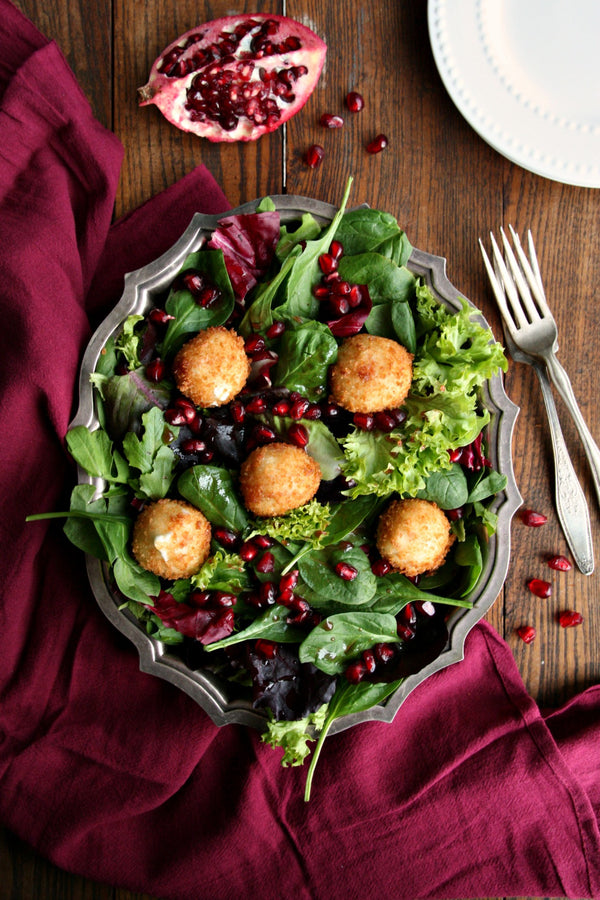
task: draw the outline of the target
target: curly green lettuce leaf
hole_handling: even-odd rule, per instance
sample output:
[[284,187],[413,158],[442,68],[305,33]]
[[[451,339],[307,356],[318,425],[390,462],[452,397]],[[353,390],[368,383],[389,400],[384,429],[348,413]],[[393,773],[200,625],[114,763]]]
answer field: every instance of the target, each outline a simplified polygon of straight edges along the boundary
[[327,537],[326,533],[331,521],[332,513],[330,506],[319,502],[314,498],[303,506],[293,510],[282,516],[277,516],[261,519],[257,522],[256,529],[252,534],[265,534],[284,544],[288,542],[307,542],[313,547],[321,547]]
[[305,718],[293,721],[270,721],[261,739],[275,749],[279,748],[284,751],[280,764],[285,767],[302,765],[311,751],[307,744],[316,740],[315,732],[321,732],[327,717],[328,705],[324,704],[315,712]]

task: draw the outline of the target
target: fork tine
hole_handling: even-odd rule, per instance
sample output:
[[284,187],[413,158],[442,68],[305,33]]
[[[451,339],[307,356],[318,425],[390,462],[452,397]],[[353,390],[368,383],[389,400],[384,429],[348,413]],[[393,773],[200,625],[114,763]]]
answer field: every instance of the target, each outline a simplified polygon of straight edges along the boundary
[[522,268],[532,293],[539,306],[539,310],[545,315],[549,315],[550,311],[547,305],[540,271],[534,246],[531,231],[528,232],[528,241],[531,260],[531,264],[524,251],[519,237],[511,224],[509,227]]
[[496,270],[497,276],[503,285],[506,298],[510,307],[512,317],[517,327],[523,327],[530,323],[523,311],[516,285],[507,267],[495,238],[492,232],[490,232],[494,262]]
[[491,263],[482,241],[480,237],[478,240],[484,263],[495,297],[501,312],[504,323],[509,333],[515,328],[515,324],[507,303],[505,293],[501,281],[497,276]]
[[545,291],[543,286],[543,282],[535,248],[531,231],[529,228],[528,233],[528,243],[529,253],[533,269],[536,275],[539,289],[544,301],[546,301]]
[[521,303],[526,311],[529,322],[533,321],[539,317],[539,311],[534,302],[530,288],[530,278],[535,281],[535,277],[527,260],[521,246],[517,236],[515,233],[516,240],[515,245],[519,258],[519,263],[502,227],[500,231],[505,252],[506,259],[517,288]]

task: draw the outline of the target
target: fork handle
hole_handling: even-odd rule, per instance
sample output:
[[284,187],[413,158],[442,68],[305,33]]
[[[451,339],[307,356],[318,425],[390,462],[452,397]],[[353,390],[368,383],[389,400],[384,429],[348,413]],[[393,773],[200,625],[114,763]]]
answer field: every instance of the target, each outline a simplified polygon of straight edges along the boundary
[[554,355],[549,355],[545,360],[551,378],[558,391],[565,403],[575,423],[587,457],[599,503],[600,503],[600,450],[594,440],[583,418],[578,405],[568,376],[562,365]]
[[546,370],[540,363],[533,366],[539,378],[549,423],[554,457],[555,479],[555,498],[558,517],[577,566],[583,574],[590,575],[594,569],[593,545],[588,507],[584,493],[578,480],[569,455],[561,428],[551,387]]

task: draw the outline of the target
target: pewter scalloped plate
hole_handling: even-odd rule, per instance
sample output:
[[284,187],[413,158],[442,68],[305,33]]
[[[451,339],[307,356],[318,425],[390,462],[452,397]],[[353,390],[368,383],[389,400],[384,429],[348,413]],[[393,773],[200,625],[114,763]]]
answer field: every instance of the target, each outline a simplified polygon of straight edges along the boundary
[[[507,487],[496,499],[498,530],[490,539],[483,572],[471,596],[473,607],[456,609],[448,620],[449,639],[438,658],[417,673],[406,678],[398,690],[382,705],[338,719],[331,729],[335,733],[365,721],[391,722],[407,695],[433,673],[463,659],[466,636],[493,604],[503,585],[509,564],[511,519],[522,501],[514,479],[511,455],[512,433],[518,410],[505,393],[501,376],[497,375],[486,384],[482,401],[491,414],[487,440],[493,466],[507,477]],[[265,729],[267,713],[252,708],[250,702],[235,696],[235,689],[208,671],[189,668],[173,649],[150,636],[128,611],[118,609],[123,600],[114,587],[108,566],[95,558],[87,557],[87,570],[93,594],[105,615],[138,649],[140,669],[168,681],[194,698],[218,726],[235,723]],[[92,429],[98,426],[93,390],[89,377],[108,338],[118,333],[128,315],[145,313],[165,291],[179,271],[188,254],[197,250],[208,240],[220,217],[196,214],[186,230],[170,250],[148,265],[125,276],[124,292],[119,302],[96,331],[87,348],[81,366],[79,385],[80,405],[71,426],[82,425]],[[414,249],[407,266],[415,275],[423,277],[439,300],[452,310],[461,309],[460,294],[446,278],[446,260]],[[337,212],[335,206],[302,197],[273,196],[283,224],[299,221],[303,212],[311,212],[321,224],[327,224]],[[222,215],[254,212],[260,201],[253,201]],[[103,485],[80,469],[79,482]]]

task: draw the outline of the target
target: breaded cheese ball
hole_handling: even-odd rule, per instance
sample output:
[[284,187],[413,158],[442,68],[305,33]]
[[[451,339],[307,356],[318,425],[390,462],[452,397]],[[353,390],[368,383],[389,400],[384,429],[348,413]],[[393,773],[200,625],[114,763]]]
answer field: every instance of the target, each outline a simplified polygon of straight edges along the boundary
[[432,572],[442,565],[455,538],[450,529],[450,523],[445,514],[434,502],[420,499],[406,499],[391,502],[379,519],[376,536],[376,544],[380,554],[386,560],[398,571],[410,577]]
[[240,486],[245,506],[256,515],[266,517],[282,515],[305,504],[314,497],[319,487],[321,479],[321,471],[319,465],[305,450],[283,443],[273,443],[255,448],[242,465],[240,471]]
[[207,328],[185,343],[176,355],[173,365],[173,373],[178,389],[196,405],[202,407],[213,407],[225,405],[235,398],[244,386],[250,373],[250,362],[245,352],[243,338],[234,331],[220,326]]
[[132,550],[136,560],[145,569],[165,579],[172,580],[189,577],[197,572],[209,556],[211,539],[211,526],[207,519],[198,509],[183,501],[168,499],[161,499],[146,506],[138,516],[134,525]]
[[338,405],[351,412],[372,413],[400,406],[407,397],[412,379],[412,355],[400,344],[393,340],[379,336],[361,333],[344,340],[339,349],[337,360],[330,369],[330,383],[332,398]]

